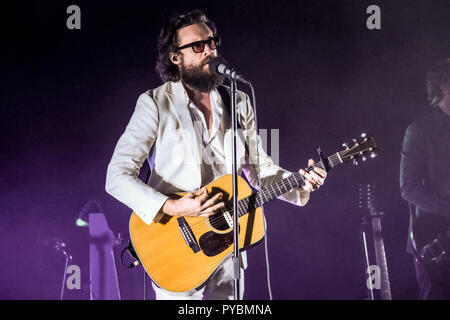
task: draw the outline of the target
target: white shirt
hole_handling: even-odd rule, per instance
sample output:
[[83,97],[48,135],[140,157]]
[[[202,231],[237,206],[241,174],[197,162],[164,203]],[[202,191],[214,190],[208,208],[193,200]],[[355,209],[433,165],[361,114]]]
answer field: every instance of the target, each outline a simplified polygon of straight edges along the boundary
[[228,173],[228,172],[225,160],[224,143],[224,138],[226,130],[231,126],[231,120],[227,112],[223,112],[223,103],[220,95],[216,89],[210,92],[210,98],[212,117],[212,125],[210,130],[208,130],[205,118],[203,114],[200,110],[186,94],[187,104],[189,108],[198,140],[203,142],[199,147],[202,159],[200,163],[202,180],[201,185],[202,187],[210,183],[216,179]]
[[[190,111],[194,126],[196,135],[202,143],[199,147],[202,159],[200,163],[201,173],[201,188],[222,176],[229,173],[226,164],[224,148],[224,139],[227,128],[231,128],[231,119],[227,112],[223,108],[224,104],[216,88],[210,94],[210,98],[212,117],[212,125],[209,132],[204,115],[188,96],[186,92],[187,103]],[[246,269],[247,263],[246,252],[241,252],[241,268]]]

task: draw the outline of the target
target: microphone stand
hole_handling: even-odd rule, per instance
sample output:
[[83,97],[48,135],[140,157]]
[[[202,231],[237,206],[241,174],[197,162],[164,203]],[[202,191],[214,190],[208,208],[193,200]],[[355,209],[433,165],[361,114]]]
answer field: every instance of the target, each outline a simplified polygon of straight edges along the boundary
[[237,145],[236,141],[237,137],[236,101],[237,81],[241,81],[250,85],[253,93],[252,85],[233,69],[229,67],[223,59],[217,57],[210,60],[209,63],[209,67],[211,72],[218,74],[223,75],[230,80],[231,98],[231,111],[230,109],[232,124],[232,182],[233,204],[233,238],[234,248],[232,260],[233,266],[234,292],[234,300],[241,300],[240,291],[240,270],[241,260],[239,248],[239,223],[238,200],[238,180]]
[[[369,255],[367,243],[367,228],[368,224],[367,217],[363,215],[362,220],[360,227],[361,246],[362,246],[364,265],[364,275],[368,272],[370,264],[369,259]],[[374,295],[374,289],[371,281],[369,278],[366,282],[367,293],[368,295],[367,300],[375,300]]]
[[73,259],[72,258],[72,256],[65,251],[63,250],[61,250],[63,254],[64,254],[66,258],[65,261],[65,265],[63,278],[61,291],[60,296],[60,300],[63,300],[64,294],[64,290],[66,285],[65,280],[66,282],[67,271],[69,260]]
[[67,251],[65,243],[61,240],[56,240],[56,242],[53,246],[54,249],[63,253],[65,257],[65,263],[64,272],[61,290],[60,295],[60,300],[63,300],[66,283],[67,271],[69,261],[72,260],[72,255]]
[[236,142],[237,130],[236,107],[236,94],[237,86],[236,79],[230,79],[231,85],[231,109],[232,131],[232,181],[233,203],[233,233],[234,249],[232,261],[233,265],[234,275],[233,277],[234,281],[234,300],[240,300],[240,262],[239,239],[239,228],[238,201],[237,160],[237,151]]

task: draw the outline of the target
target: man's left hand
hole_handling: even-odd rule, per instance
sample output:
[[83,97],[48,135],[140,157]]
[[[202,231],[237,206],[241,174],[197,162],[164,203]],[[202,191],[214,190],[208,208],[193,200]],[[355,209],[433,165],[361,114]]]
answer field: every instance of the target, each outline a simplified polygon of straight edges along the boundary
[[[301,187],[304,190],[309,192],[313,192],[313,191],[318,189],[319,187],[323,185],[327,175],[327,172],[317,167],[314,167],[314,169],[307,172],[305,170],[301,169],[299,170],[300,174],[304,177],[305,185]],[[315,161],[311,159],[309,160],[308,161],[308,166],[310,166],[314,165]]]

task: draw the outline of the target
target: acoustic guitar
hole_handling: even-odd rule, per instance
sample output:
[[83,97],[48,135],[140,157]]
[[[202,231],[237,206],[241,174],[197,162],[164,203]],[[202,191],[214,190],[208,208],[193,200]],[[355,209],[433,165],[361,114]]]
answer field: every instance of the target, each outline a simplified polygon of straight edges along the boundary
[[[220,212],[206,218],[202,217],[177,217],[159,213],[149,226],[133,212],[130,219],[129,228],[132,244],[141,263],[155,284],[168,291],[175,292],[183,292],[201,288],[212,274],[225,260],[229,256],[233,255],[233,213],[232,175],[225,175],[212,182],[205,187],[211,197],[222,191],[225,206]],[[241,251],[249,249],[259,243],[264,237],[264,220],[260,206],[295,188],[301,187],[305,181],[299,172],[294,174],[258,191],[254,192],[242,177],[238,177],[238,183],[239,247]],[[352,162],[357,163],[357,159],[366,160],[366,156],[374,158],[378,147],[373,137],[362,134],[360,140],[353,139],[353,143],[344,145],[344,149],[326,158],[305,169],[306,172],[316,167],[323,169],[331,169],[343,163]],[[182,197],[185,193],[180,193],[175,196]]]

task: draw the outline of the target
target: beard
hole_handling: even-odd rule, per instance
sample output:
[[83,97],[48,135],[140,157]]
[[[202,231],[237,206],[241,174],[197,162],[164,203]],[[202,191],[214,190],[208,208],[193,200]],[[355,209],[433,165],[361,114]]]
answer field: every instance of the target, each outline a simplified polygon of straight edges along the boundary
[[210,61],[203,63],[199,66],[186,67],[182,61],[181,65],[180,76],[182,81],[193,90],[198,91],[203,93],[207,93],[211,91],[219,86],[223,84],[224,78],[222,75],[211,74],[211,72],[203,70],[204,65],[208,63]]

